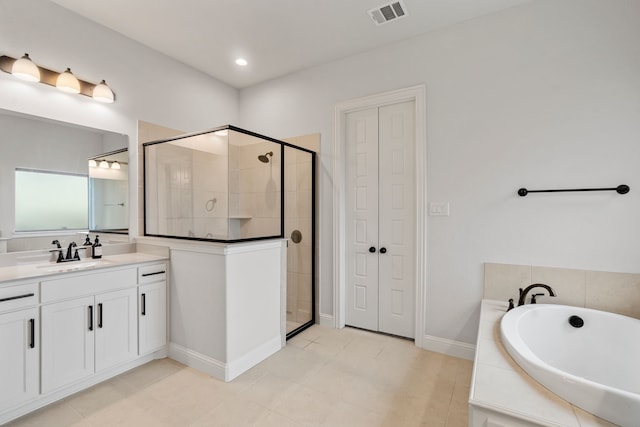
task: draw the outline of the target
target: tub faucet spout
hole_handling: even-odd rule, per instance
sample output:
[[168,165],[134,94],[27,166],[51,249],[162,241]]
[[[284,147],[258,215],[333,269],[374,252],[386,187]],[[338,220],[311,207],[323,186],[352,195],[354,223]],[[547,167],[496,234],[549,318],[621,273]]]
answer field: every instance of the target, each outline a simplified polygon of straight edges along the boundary
[[539,284],[533,284],[527,287],[523,290],[522,288],[519,288],[519,297],[518,306],[521,306],[525,304],[525,300],[528,293],[533,289],[538,288],[542,288],[546,289],[551,297],[555,297],[556,295],[553,289],[549,286],[545,284],[537,283]]

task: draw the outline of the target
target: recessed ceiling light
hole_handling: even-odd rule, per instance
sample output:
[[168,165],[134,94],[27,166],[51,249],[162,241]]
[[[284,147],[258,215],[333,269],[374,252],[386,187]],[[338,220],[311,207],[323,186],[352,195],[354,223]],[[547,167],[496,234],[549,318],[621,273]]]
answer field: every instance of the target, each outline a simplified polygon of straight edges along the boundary
[[246,59],[242,58],[239,58],[235,60],[235,63],[240,66],[244,66],[248,65],[248,63]]

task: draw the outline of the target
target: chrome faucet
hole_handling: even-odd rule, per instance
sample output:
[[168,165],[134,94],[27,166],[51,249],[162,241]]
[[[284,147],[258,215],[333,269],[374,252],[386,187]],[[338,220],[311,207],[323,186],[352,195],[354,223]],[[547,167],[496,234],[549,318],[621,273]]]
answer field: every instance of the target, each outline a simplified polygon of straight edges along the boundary
[[[542,288],[546,289],[551,297],[555,297],[556,295],[553,289],[549,286],[545,284],[537,283],[539,284],[533,284],[525,288],[526,289],[519,288],[519,295],[518,306],[521,306],[525,304],[525,300],[528,293],[533,289],[538,288]],[[540,296],[544,294],[534,294],[532,297],[532,303],[536,303],[536,296]]]

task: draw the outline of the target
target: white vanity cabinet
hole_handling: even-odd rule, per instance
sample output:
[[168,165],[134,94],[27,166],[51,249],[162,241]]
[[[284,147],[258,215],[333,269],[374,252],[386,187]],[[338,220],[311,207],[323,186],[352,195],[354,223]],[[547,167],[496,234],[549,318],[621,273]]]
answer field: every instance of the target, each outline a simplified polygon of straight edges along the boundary
[[156,350],[166,345],[167,339],[166,274],[167,271],[165,262],[151,265],[138,267],[138,343],[139,354],[142,355]]
[[137,354],[137,320],[136,316],[137,306],[137,294],[135,289],[126,289],[97,295],[95,299],[96,308],[95,347],[95,366],[96,372],[104,370],[123,362],[135,358]]
[[89,274],[80,274],[41,283],[41,334],[42,341],[41,360],[41,381],[42,393],[46,393],[137,357],[137,268],[127,268],[123,269]]
[[126,253],[109,256],[102,264],[107,267],[85,266],[81,263],[64,265],[27,266],[21,265],[0,267],[0,324],[0,425],[91,386],[155,359],[167,356],[167,329],[167,257],[142,253]]
[[42,306],[42,392],[44,393],[93,374],[95,368],[94,361],[94,348],[93,313],[94,297],[90,296]]
[[39,319],[37,305],[38,284],[34,283],[22,285],[5,287],[0,289],[0,377],[1,381],[0,394],[0,413],[7,409],[22,403],[37,396],[39,392],[39,345],[38,341],[39,329]]

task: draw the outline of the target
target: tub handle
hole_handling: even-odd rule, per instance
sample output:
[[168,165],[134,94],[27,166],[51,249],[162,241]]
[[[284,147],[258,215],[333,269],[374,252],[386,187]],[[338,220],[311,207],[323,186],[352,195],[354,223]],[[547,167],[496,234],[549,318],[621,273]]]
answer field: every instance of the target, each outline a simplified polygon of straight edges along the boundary
[[509,311],[514,308],[514,300],[515,299],[511,298],[508,300],[509,304],[507,311]]
[[533,293],[531,297],[531,304],[537,304],[536,297],[540,296],[544,296],[544,294],[542,293]]

